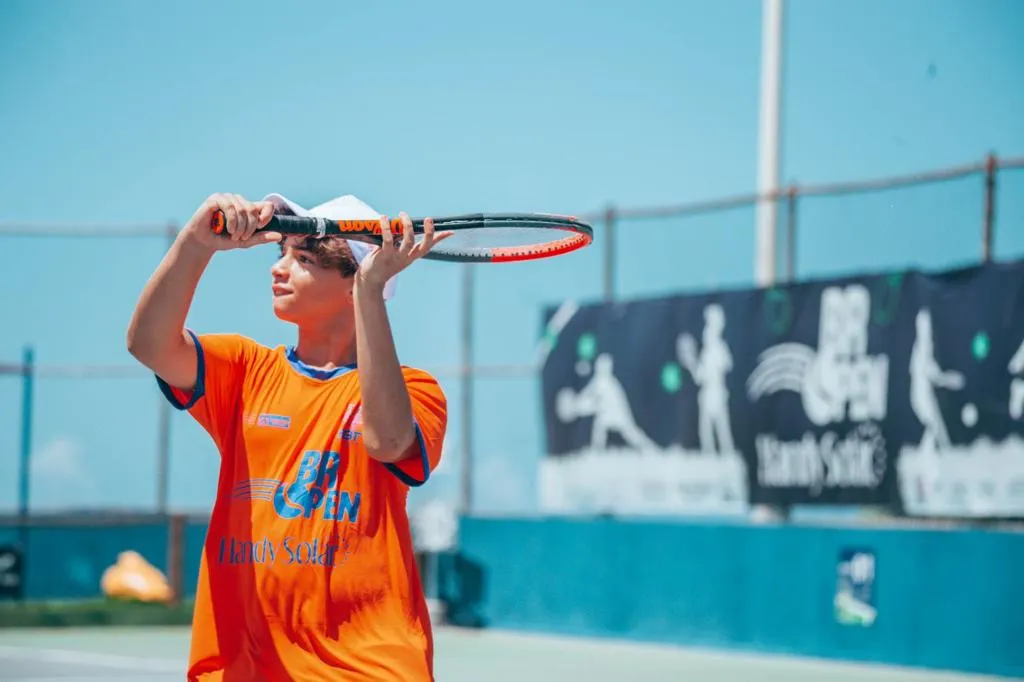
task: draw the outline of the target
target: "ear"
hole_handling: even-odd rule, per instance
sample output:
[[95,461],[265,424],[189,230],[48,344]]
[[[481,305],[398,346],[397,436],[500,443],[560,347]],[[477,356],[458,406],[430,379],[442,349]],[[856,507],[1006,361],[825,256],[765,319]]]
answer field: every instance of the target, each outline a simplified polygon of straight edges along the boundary
[[355,279],[354,275],[349,277],[343,277],[341,284],[344,296],[351,301],[354,297],[354,289]]

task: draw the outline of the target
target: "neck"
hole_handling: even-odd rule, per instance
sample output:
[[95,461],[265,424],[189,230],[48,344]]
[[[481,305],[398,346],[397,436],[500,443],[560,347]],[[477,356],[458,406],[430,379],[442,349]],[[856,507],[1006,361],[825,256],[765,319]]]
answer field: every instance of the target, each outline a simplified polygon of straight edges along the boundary
[[332,369],[340,366],[356,364],[356,346],[353,326],[337,320],[332,323],[313,325],[303,325],[299,327],[298,340],[296,347],[296,355],[303,363],[319,369]]

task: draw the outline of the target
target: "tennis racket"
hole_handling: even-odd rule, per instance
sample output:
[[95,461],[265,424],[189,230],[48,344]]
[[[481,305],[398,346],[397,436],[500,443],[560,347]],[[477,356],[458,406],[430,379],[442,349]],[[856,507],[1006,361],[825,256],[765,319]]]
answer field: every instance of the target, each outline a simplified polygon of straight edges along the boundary
[[[525,261],[552,257],[573,252],[590,245],[594,239],[591,225],[571,216],[534,213],[479,213],[438,217],[433,220],[435,232],[454,232],[451,236],[434,245],[424,258],[443,261],[487,263]],[[333,220],[319,217],[284,215],[275,215],[262,230],[279,232],[284,235],[300,235],[320,237],[340,236],[379,245],[382,240],[380,223],[376,220]],[[211,220],[211,229],[218,234],[225,233],[225,215],[218,210]],[[397,239],[401,238],[402,228],[400,218],[390,219],[391,228]],[[423,235],[424,219],[413,218],[414,234],[419,238]]]

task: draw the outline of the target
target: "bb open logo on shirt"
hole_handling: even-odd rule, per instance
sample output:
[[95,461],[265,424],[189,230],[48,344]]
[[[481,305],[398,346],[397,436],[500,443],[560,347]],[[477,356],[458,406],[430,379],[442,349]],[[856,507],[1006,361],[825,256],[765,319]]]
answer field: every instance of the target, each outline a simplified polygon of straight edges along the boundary
[[341,453],[337,451],[323,451],[311,450],[304,453],[294,481],[286,482],[278,479],[266,478],[249,479],[240,482],[234,487],[232,499],[270,502],[280,518],[291,519],[301,517],[309,518],[320,509],[324,521],[347,521],[356,524],[361,501],[361,493],[337,489],[338,471],[341,460]]

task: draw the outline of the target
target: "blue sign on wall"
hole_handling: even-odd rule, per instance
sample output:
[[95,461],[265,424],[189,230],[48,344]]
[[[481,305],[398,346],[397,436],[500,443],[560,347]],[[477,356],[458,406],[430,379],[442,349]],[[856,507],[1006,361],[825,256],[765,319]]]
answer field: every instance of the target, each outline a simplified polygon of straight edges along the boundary
[[21,550],[16,545],[1,545],[0,550],[0,599],[21,599],[23,595],[23,575]]
[[874,552],[867,549],[857,549],[843,548],[839,554],[837,569],[837,584],[834,602],[835,615],[837,622],[848,625],[872,626],[877,617],[877,608],[875,602],[875,589],[876,561]]

